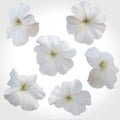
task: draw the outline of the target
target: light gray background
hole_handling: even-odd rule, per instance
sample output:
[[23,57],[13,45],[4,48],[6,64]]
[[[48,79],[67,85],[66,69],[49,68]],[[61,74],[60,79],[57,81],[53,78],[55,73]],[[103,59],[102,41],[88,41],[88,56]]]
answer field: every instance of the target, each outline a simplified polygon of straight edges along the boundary
[[[116,66],[120,67],[120,47],[119,37],[120,25],[120,13],[119,15],[120,8],[120,4],[119,0],[88,0],[92,4],[101,8],[101,9],[107,16],[107,22],[106,20],[107,27],[102,39],[93,41],[95,42],[91,45],[85,45],[75,42],[73,36],[68,34],[66,30],[66,16],[72,14],[70,10],[72,6],[81,0],[22,0],[24,1],[18,0],[0,0],[0,119],[3,120],[119,120],[120,118],[120,78],[118,73],[118,80],[113,90],[109,90],[105,87],[101,89],[97,89],[91,88],[87,82],[88,75],[91,68],[88,64],[84,55],[88,48],[97,46],[101,51],[107,51],[111,53],[114,57]],[[58,36],[62,39],[67,41],[71,47],[76,48],[78,54],[74,58],[74,66],[67,74],[63,76],[58,74],[54,77],[50,77],[39,73],[38,66],[36,62],[36,54],[33,50],[36,45],[36,39],[41,35],[54,35]],[[20,74],[37,74],[38,76],[37,81],[40,86],[43,87],[46,93],[46,98],[39,102],[40,106],[37,110],[30,112],[23,111],[20,107],[15,107],[9,104],[3,97],[4,91],[8,88],[7,83],[10,78],[9,73],[14,66]],[[82,82],[84,90],[88,90],[91,94],[92,100],[92,105],[87,107],[87,111],[78,116],[74,116],[67,112],[62,109],[58,109],[54,106],[50,106],[47,99],[49,95],[52,90],[56,85],[60,85],[64,81],[70,81],[77,78]],[[31,8],[31,13],[33,13],[36,19],[40,24],[40,30],[38,35],[34,38],[30,38],[29,42],[25,45],[21,47],[17,47],[13,46],[11,39],[6,39],[6,31],[9,21],[8,13],[8,9],[15,6],[21,2],[28,4]]]

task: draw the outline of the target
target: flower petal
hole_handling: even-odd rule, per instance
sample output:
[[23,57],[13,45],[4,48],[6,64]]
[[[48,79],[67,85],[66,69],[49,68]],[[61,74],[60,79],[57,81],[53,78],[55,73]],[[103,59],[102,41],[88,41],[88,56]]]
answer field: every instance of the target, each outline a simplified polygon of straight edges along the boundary
[[97,48],[93,47],[93,48],[88,49],[86,53],[85,54],[87,60],[90,65],[94,68],[99,68],[100,58],[101,54],[99,50]]
[[23,110],[30,111],[37,109],[39,106],[36,99],[29,94],[27,93],[23,93],[22,95],[21,93],[20,100],[20,105]]
[[65,19],[67,19],[67,30],[69,34],[74,34],[81,30],[79,26],[80,24],[80,20],[76,18],[73,16],[69,16]]
[[83,106],[79,106],[74,102],[71,103],[71,104],[64,106],[64,109],[69,112],[70,112],[74,115],[78,115],[83,112],[85,112],[86,108]]
[[104,31],[105,31],[106,25],[101,23],[92,23],[89,27],[90,31],[91,29],[91,34],[93,34],[95,39],[100,39],[101,38]]
[[105,83],[105,84],[109,89],[113,89],[114,88],[114,84],[117,80],[117,78],[115,74],[116,73],[114,73],[110,71],[106,71],[103,75],[104,75]]
[[12,69],[11,73],[10,71],[10,75],[11,79],[8,81],[8,85],[11,87],[14,87],[19,86],[19,81],[17,80],[19,76],[15,69]]
[[83,1],[78,4],[72,7],[72,11],[75,16],[82,21],[83,21],[84,18],[89,15],[90,11],[90,4],[87,2]]
[[27,90],[28,93],[32,95],[30,96],[32,96],[37,99],[41,99],[40,100],[44,98],[45,97],[45,93],[44,93],[42,88],[36,84],[29,86]]
[[61,88],[57,86],[56,86],[52,92],[49,98],[48,99],[50,105],[55,104],[55,106],[59,108],[64,106],[65,103],[63,97],[64,96]]
[[92,87],[97,88],[102,88],[103,87],[105,83],[105,79],[101,71],[97,70],[98,69],[95,69],[91,70],[91,71],[89,75],[88,82]]
[[24,27],[25,30],[27,35],[29,36],[33,36],[37,35],[37,34],[39,31],[39,23],[35,23],[31,25],[29,25]]
[[88,91],[80,91],[79,94],[77,94],[76,98],[73,100],[79,105],[77,106],[86,105],[90,105],[91,103],[91,97]]
[[28,36],[27,36],[25,31],[21,28],[15,28],[17,29],[11,28],[13,29],[9,28],[12,29],[8,31],[8,36],[9,38],[13,38],[13,44],[16,46],[24,45],[28,40]]
[[50,60],[45,64],[41,65],[39,68],[41,73],[46,74],[50,76],[53,76],[57,74],[56,66],[55,65],[54,60]]
[[58,61],[56,61],[56,67],[58,72],[62,74],[63,74],[67,73],[70,68],[72,68],[73,64],[73,61],[71,59],[67,58],[61,58],[63,59],[58,59]]
[[33,15],[30,14],[28,15],[27,16],[23,18],[22,23],[25,25],[30,25],[35,23],[35,19]]
[[15,106],[18,106],[20,101],[19,92],[18,93],[18,88],[14,87],[13,88],[7,89],[4,94],[5,100],[6,98],[9,102],[11,104]]
[[72,82],[70,81],[66,81],[68,82],[63,82],[62,85],[62,90],[64,94],[64,96],[69,95],[71,95],[71,88]]
[[64,55],[64,57],[71,58],[75,56],[76,54],[76,50],[75,49],[71,49],[66,51],[65,51],[60,54],[63,58]]
[[18,15],[20,18],[24,18],[26,16],[30,9],[31,8],[23,3],[20,3],[17,8],[16,10],[17,10]]
[[81,91],[82,85],[80,81],[76,79],[77,80],[74,80],[72,84],[71,89],[72,94],[77,94]]

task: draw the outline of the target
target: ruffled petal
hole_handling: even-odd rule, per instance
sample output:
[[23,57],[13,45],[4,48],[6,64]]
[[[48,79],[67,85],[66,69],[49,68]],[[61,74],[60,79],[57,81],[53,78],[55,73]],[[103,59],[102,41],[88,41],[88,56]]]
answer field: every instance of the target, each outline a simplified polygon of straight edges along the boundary
[[21,86],[20,85],[20,84],[18,80],[17,80],[19,76],[16,70],[14,69],[12,69],[11,73],[10,71],[10,76],[11,78],[8,82],[7,84],[11,87]]
[[116,83],[117,79],[116,74],[110,71],[106,71],[103,75],[105,80],[105,84],[109,89],[113,89],[114,87],[114,83]]
[[71,59],[67,58],[61,58],[63,59],[58,59],[58,61],[55,61],[56,68],[59,73],[63,74],[67,73],[69,69],[73,67],[73,61]]
[[86,53],[85,54],[87,60],[90,65],[94,68],[99,68],[99,64],[101,59],[100,60],[101,54],[99,50],[97,48],[93,47],[93,48],[88,49]]
[[74,80],[73,84],[72,82],[71,90],[72,94],[77,94],[81,91],[82,85],[80,81],[76,79],[77,80]]
[[76,50],[74,49],[69,49],[71,50],[67,50],[63,52],[60,54],[62,57],[71,58],[75,56],[76,54]]
[[42,88],[36,84],[35,84],[28,86],[27,92],[30,94],[32,94],[30,95],[37,99],[41,99],[40,100],[44,98],[45,96],[45,94]]
[[105,84],[105,77],[102,73],[102,72],[96,69],[93,69],[90,73],[89,75],[88,82],[92,87],[97,88],[102,88]]
[[22,94],[21,92],[20,97],[20,105],[23,110],[30,111],[37,109],[39,106],[36,99],[29,94],[28,93],[24,93]]
[[22,18],[26,17],[26,16],[30,9],[31,8],[23,3],[20,3],[16,9],[17,13],[19,17],[20,18]]
[[80,20],[76,18],[73,16],[69,16],[65,19],[67,19],[67,30],[69,34],[74,34],[80,31],[81,30],[80,25]]
[[20,101],[20,97],[19,93],[18,88],[14,87],[13,88],[7,89],[4,94],[5,100],[6,98],[9,102],[11,104],[15,106],[18,106]]
[[53,76],[57,74],[57,71],[54,60],[50,60],[45,64],[41,65],[39,68],[41,73],[46,74],[50,76]]
[[76,98],[74,100],[78,105],[79,106],[84,105],[82,106],[89,105],[91,104],[91,97],[88,91],[80,91],[79,94],[77,94]]
[[61,88],[62,86],[62,90],[64,94],[64,96],[69,95],[71,95],[71,91],[72,93],[71,88],[72,82],[70,81],[66,81],[68,82],[63,82]]
[[30,14],[28,15],[22,19],[22,24],[25,25],[30,25],[36,23],[35,20],[34,16]]
[[74,15],[75,16],[82,21],[84,20],[85,17],[86,19],[86,16],[89,16],[91,7],[90,8],[90,4],[87,2],[81,1],[83,2],[81,2],[78,4],[72,7],[72,11]]
[[39,31],[39,23],[34,23],[34,24],[26,26],[24,26],[24,30],[25,30],[27,35],[29,36],[33,36],[32,37],[36,35],[37,35],[37,34]]

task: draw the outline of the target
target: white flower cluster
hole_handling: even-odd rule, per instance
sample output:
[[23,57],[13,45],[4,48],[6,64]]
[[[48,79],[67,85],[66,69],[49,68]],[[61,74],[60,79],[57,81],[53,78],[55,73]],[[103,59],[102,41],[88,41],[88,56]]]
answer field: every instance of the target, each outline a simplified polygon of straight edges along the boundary
[[[58,73],[64,75],[73,67],[73,63],[72,59],[76,54],[76,50],[72,48],[64,41],[60,40],[60,38],[55,36],[40,36],[36,43],[40,44],[33,49],[37,54],[37,62],[39,65],[39,69],[41,73],[50,76],[54,76]],[[99,9],[91,6],[88,2],[83,1],[78,4],[72,7],[73,16],[69,16],[65,19],[67,19],[67,29],[68,33],[73,34],[76,41],[81,43],[90,44],[92,43],[94,39],[99,39],[101,38],[106,26],[105,23],[105,15],[102,15]],[[16,106],[20,105],[23,110],[31,111],[36,109],[40,106],[37,101],[42,99],[46,96],[43,90],[36,82],[37,75],[26,76],[28,75],[19,75],[14,68],[10,74],[11,79],[9,81],[7,85],[11,87],[4,92],[4,98],[8,100],[10,104]],[[86,110],[86,105],[91,105],[91,96],[89,92],[81,90],[82,86],[81,82],[78,79],[73,81],[67,81],[62,83],[61,87],[56,86],[51,93],[48,99],[50,105],[54,105],[58,108],[63,107],[66,111],[70,112],[74,115],[78,115]],[[117,80],[116,74],[118,70],[114,64],[112,55],[106,52],[101,52],[96,48],[90,48],[85,54],[86,58],[88,62],[93,68],[90,73],[88,78],[88,82],[92,87],[97,88],[101,88],[105,85],[110,89],[114,88],[114,84]],[[7,33],[8,38],[12,38],[14,46],[19,46],[23,45],[27,42],[29,38],[34,36],[38,34],[39,28],[39,23],[36,23],[35,19],[33,15],[28,13],[30,9],[26,4],[20,3],[17,8],[13,9],[13,8],[9,10],[10,24],[8,28]]]

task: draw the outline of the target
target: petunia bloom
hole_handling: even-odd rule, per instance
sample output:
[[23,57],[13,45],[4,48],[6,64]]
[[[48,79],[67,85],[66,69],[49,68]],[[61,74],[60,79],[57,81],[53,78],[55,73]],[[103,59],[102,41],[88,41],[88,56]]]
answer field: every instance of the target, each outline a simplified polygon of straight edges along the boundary
[[11,87],[5,91],[4,95],[5,99],[7,99],[9,102],[11,104],[15,106],[16,106],[20,105],[23,110],[30,111],[37,109],[39,106],[38,102],[37,104],[37,99],[40,100],[44,98],[45,94],[43,91],[44,90],[40,87],[39,86],[36,82],[36,75],[27,76],[25,75],[19,75],[16,71],[14,68],[10,74],[11,78],[9,82],[8,81],[8,85]]
[[90,92],[84,91],[81,90],[82,86],[80,81],[78,80],[73,80],[75,81],[70,81],[64,82],[62,83],[62,87],[60,87],[56,86],[53,90],[48,100],[51,106],[52,105],[54,104],[57,108],[59,108],[63,107],[66,111],[70,112],[74,115],[78,115],[83,112],[85,112],[86,108],[86,105],[90,105],[91,103],[91,97],[89,93]]
[[94,39],[99,39],[101,38],[106,26],[105,23],[105,15],[101,14],[100,10],[96,7],[92,7],[88,2],[84,1],[83,1],[78,4],[72,7],[72,11],[74,15],[75,16],[69,16],[65,19],[67,19],[67,30],[69,34],[73,34],[76,41],[81,43],[90,44],[92,43]]
[[114,84],[117,80],[116,74],[118,71],[118,70],[114,64],[114,62],[113,58],[111,54],[106,52],[101,52],[96,48],[92,47],[94,48],[90,48],[86,53],[86,57],[88,62],[93,68],[90,73],[89,75],[88,82],[92,87],[97,88],[102,88],[104,85],[108,87],[107,88],[111,89],[114,88]]
[[53,76],[57,74],[58,71],[60,74],[64,74],[68,72],[69,69],[73,67],[73,61],[71,59],[76,53],[75,49],[71,49],[65,41],[61,41],[60,38],[53,36],[41,36],[37,41],[40,45],[35,47],[35,51],[37,54],[37,61],[39,65],[39,69],[41,73],[46,74],[50,76]]
[[21,3],[15,8],[16,9],[12,8],[9,10],[10,24],[8,27],[7,32],[7,36],[8,38],[12,38],[13,39],[13,43],[15,46],[19,46],[23,45],[28,41],[29,37],[33,37],[33,36],[37,35],[37,34],[39,30],[39,23],[36,23],[34,16],[32,14],[28,14],[29,10],[30,12],[30,7],[24,4],[25,3]]

